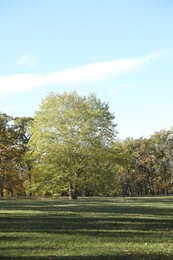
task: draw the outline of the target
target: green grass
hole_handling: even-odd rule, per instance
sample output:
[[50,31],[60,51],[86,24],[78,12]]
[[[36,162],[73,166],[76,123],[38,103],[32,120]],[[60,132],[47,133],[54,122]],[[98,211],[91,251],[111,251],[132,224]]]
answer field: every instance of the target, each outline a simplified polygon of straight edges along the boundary
[[31,200],[27,199],[9,200],[0,200],[0,259],[53,259],[94,259],[173,259],[173,197],[149,197],[145,198],[83,198],[73,201],[67,199],[51,200]]

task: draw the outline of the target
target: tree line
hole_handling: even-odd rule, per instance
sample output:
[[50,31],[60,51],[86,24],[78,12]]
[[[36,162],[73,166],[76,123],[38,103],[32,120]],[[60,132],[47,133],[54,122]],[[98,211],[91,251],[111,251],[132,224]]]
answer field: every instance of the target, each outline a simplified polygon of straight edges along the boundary
[[95,94],[90,94],[87,96],[81,96],[76,92],[67,93],[62,94],[56,93],[50,93],[42,101],[38,110],[35,114],[34,118],[28,117],[13,117],[1,112],[0,117],[0,196],[68,196],[72,199],[82,196],[133,196],[156,195],[172,195],[173,189],[173,129],[156,132],[149,138],[140,138],[136,139],[130,138],[121,141],[118,137],[117,127],[114,114],[110,112],[108,104],[97,98]]

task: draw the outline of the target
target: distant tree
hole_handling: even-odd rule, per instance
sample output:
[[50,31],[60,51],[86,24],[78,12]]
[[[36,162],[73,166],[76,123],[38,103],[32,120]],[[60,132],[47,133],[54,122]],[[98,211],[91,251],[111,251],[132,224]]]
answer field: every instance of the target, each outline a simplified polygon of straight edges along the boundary
[[29,157],[25,155],[28,150],[28,143],[30,139],[30,130],[33,120],[33,118],[31,117],[15,117],[13,120],[13,130],[15,137],[14,137],[16,141],[16,147],[17,145],[19,152],[20,150],[20,156],[18,159],[18,163],[20,167],[20,176],[24,183],[26,190],[29,194],[29,195],[33,195],[32,194],[30,190],[31,186],[31,161]]
[[9,116],[5,114],[0,114],[0,188],[1,196],[3,196],[5,191],[7,192],[5,193],[11,193],[11,197],[13,194],[13,190],[14,186],[18,185],[19,180],[18,175],[18,166],[15,159],[18,155],[18,151],[16,148],[16,144],[14,138],[13,132],[11,127],[12,117]]
[[154,194],[155,191],[154,186],[155,171],[154,164],[154,156],[152,153],[152,144],[150,140],[151,139],[138,138],[140,139],[132,139],[128,138],[123,142],[124,156],[126,159],[121,172],[121,178],[122,192],[124,196],[128,196]]
[[81,192],[104,193],[108,186],[108,182],[111,182],[111,173],[113,170],[111,163],[113,154],[112,147],[117,133],[114,121],[114,115],[110,113],[108,104],[102,102],[93,94],[83,97],[74,92],[69,93],[57,94],[51,93],[41,102],[40,110],[36,112],[35,119],[32,129],[32,136],[29,143],[30,147],[30,156],[35,159],[33,173],[35,180],[35,190],[41,190],[45,193],[54,194],[58,194],[64,192],[69,193],[70,198],[76,198]]
[[155,168],[157,179],[156,178],[157,193],[160,194],[167,194],[165,195],[173,194],[173,129],[169,129],[171,130],[162,130],[158,132],[155,132],[151,137],[151,139],[153,143],[153,153],[155,157]]
[[169,131],[163,130],[155,133],[149,138],[130,139],[130,137],[122,142],[122,148],[120,153],[121,163],[121,167],[119,170],[120,179],[122,190],[122,194],[125,196],[152,195],[168,195],[173,193],[173,129],[167,130]]
[[23,118],[17,118],[13,119],[13,117],[1,113],[0,116],[0,192],[3,197],[4,192],[13,196],[14,192],[19,195],[24,194],[23,179],[22,172],[24,167],[24,157],[26,150],[26,140],[23,139],[26,134],[26,126],[29,119]]

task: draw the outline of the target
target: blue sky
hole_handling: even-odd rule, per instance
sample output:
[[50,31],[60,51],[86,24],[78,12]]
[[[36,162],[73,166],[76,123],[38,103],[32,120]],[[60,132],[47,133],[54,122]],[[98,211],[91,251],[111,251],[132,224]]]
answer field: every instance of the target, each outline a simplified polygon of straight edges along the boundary
[[173,0],[167,0],[35,0],[0,0],[0,111],[14,116],[34,116],[34,110],[38,110],[41,100],[51,91],[60,92],[77,90],[80,95],[86,95],[90,92],[94,92],[101,100],[109,103],[110,109],[115,115],[120,138],[133,137],[148,137],[156,131],[163,129],[170,129],[173,125]]

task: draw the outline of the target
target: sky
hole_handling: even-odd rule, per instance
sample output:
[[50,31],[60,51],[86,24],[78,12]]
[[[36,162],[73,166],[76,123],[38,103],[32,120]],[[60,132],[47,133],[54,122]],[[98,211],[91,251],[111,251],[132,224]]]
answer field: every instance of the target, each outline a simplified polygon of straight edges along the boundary
[[33,0],[0,0],[0,112],[15,116],[34,116],[42,100],[51,92],[59,93],[76,91],[81,95],[87,95],[92,92],[100,99],[109,104],[110,112],[114,113],[119,139],[147,137],[163,129],[169,130],[173,125],[173,0],[167,0]]

